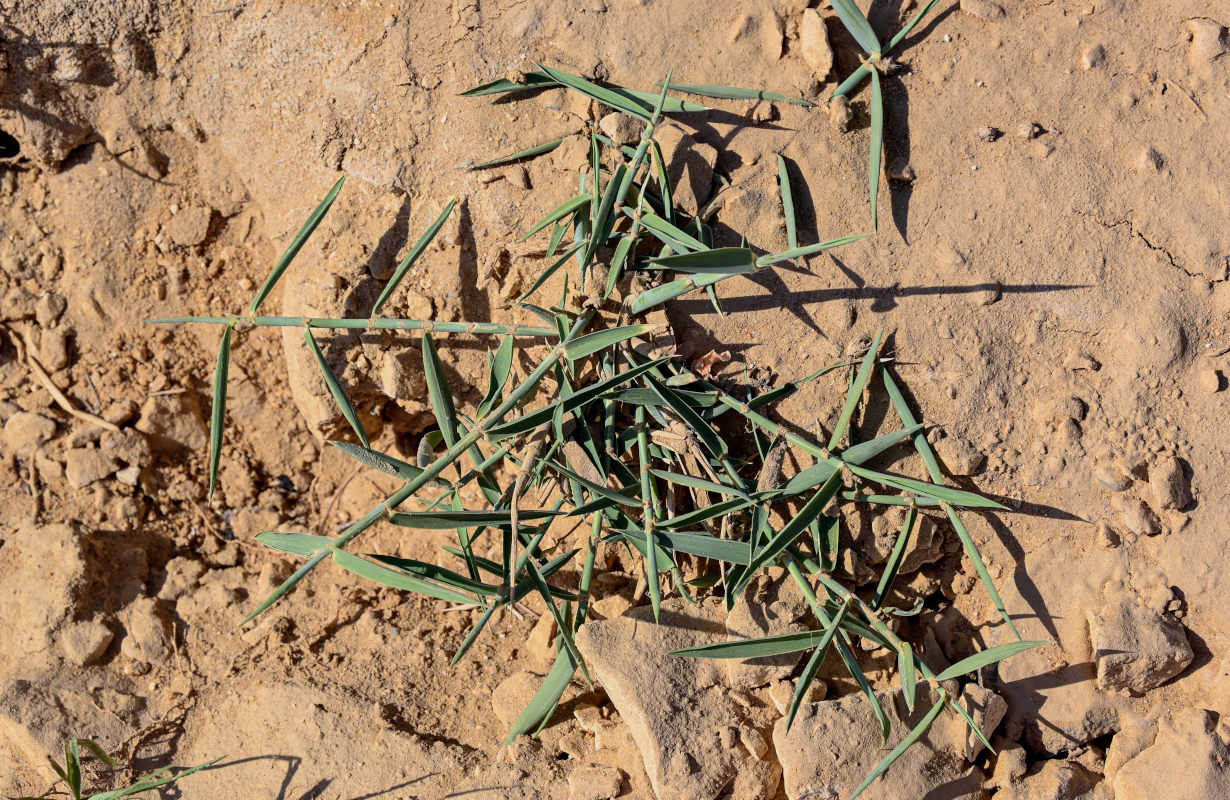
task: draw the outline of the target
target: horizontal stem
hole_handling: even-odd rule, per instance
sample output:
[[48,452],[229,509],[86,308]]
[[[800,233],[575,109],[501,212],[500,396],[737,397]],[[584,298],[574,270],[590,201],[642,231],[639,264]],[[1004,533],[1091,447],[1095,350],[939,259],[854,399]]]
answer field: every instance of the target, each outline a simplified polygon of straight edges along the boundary
[[484,334],[510,334],[527,337],[558,337],[558,332],[552,328],[537,326],[526,326],[481,322],[451,322],[389,318],[360,319],[352,318],[329,318],[274,316],[243,317],[239,316],[190,316],[186,317],[152,319],[145,322],[160,324],[178,324],[195,323],[229,325],[247,323],[260,327],[303,327],[327,329],[360,329],[418,330],[429,332]]

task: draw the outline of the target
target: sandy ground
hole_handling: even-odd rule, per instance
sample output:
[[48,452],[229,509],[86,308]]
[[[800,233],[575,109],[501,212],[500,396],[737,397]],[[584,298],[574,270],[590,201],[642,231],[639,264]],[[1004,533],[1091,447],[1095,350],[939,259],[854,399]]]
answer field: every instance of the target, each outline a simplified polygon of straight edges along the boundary
[[[331,531],[385,496],[391,484],[320,443],[340,431],[293,341],[259,330],[237,340],[220,491],[205,499],[206,427],[216,328],[152,328],[144,317],[239,312],[307,213],[341,173],[350,176],[343,194],[270,303],[289,314],[353,312],[383,284],[397,258],[453,195],[463,204],[389,312],[445,320],[522,320],[506,302],[542,265],[511,240],[574,191],[579,130],[598,110],[558,89],[517,101],[457,98],[458,91],[544,63],[645,89],[674,66],[676,80],[769,88],[820,101],[858,64],[856,47],[826,3],[819,6],[836,58],[831,74],[814,75],[798,40],[807,0],[701,4],[684,0],[590,0],[561,4],[476,0],[416,4],[156,1],[89,4],[43,0],[0,9],[0,127],[21,152],[0,162],[0,501],[0,582],[6,620],[0,651],[0,793],[44,792],[51,780],[38,755],[64,736],[95,736],[143,768],[228,754],[228,764],[183,783],[183,797],[603,797],[612,774],[620,797],[654,796],[637,744],[604,692],[575,691],[541,740],[499,749],[507,725],[550,662],[534,614],[502,614],[464,662],[447,666],[474,616],[320,569],[253,631],[235,626],[290,567],[252,539],[261,529]],[[986,753],[975,760],[988,794],[1042,798],[1041,779],[1077,763],[1090,796],[1111,797],[1128,734],[1191,707],[1230,714],[1230,628],[1226,414],[1230,300],[1230,73],[1225,10],[1189,1],[944,1],[911,37],[886,85],[886,147],[879,234],[788,269],[726,283],[722,317],[697,293],[667,310],[685,356],[730,349],[729,375],[759,367],[782,381],[820,368],[888,330],[898,364],[956,482],[1006,500],[1008,513],[970,516],[971,529],[1026,636],[1057,642],[1003,667],[997,688],[1010,708],[997,734],[1021,764],[1011,777]],[[784,249],[774,154],[794,162],[804,244],[867,229],[865,87],[845,126],[823,107],[713,100],[714,112],[676,116],[679,167],[700,150],[733,185],[718,215],[719,240],[744,233],[758,251]],[[414,339],[336,339],[328,347],[383,447],[411,447],[427,412]],[[1177,678],[1141,693],[1098,686],[1099,618],[1125,606],[1150,624],[1179,626],[1195,657]],[[1002,640],[1001,625],[956,547],[917,578],[944,606],[923,621],[949,659]],[[833,414],[845,385],[836,375],[787,402],[782,415],[804,428]],[[479,400],[487,341],[452,337],[447,365]],[[493,172],[456,166],[569,135],[557,152]],[[381,529],[370,543],[433,559],[447,535],[408,543]],[[102,418],[112,429],[66,414],[32,369],[37,360],[75,408]],[[875,3],[871,22],[888,33],[914,10],[911,2]],[[1199,792],[1193,771],[1172,764],[1171,787]],[[833,668],[829,696],[851,691]]]

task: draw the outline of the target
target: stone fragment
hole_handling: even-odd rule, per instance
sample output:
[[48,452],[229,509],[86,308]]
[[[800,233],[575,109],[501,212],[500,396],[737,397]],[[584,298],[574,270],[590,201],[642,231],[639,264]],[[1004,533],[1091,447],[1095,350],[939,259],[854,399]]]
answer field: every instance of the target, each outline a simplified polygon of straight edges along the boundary
[[69,331],[61,327],[53,329],[45,329],[40,333],[39,358],[42,364],[48,371],[54,373],[67,367],[70,362],[68,335]]
[[142,405],[136,429],[149,435],[151,445],[155,450],[166,453],[177,453],[186,450],[202,450],[208,444],[208,431],[205,425],[199,401],[194,394],[184,393],[149,397]]
[[1200,370],[1197,375],[1197,383],[1202,392],[1209,394],[1213,394],[1219,392],[1222,386],[1222,375],[1216,368],[1205,368]]
[[1154,743],[1157,735],[1157,722],[1145,718],[1125,715],[1120,722],[1120,728],[1115,734],[1108,749],[1104,766],[1105,779],[1109,782],[1113,781],[1119,769],[1126,763]]
[[[854,694],[840,699],[803,705],[788,732],[784,717],[776,723],[772,738],[782,767],[785,792],[790,800],[849,797],[884,755],[879,724],[865,696]],[[860,795],[861,800],[899,800],[903,798],[943,797],[948,800],[981,798],[981,772],[965,763],[965,723],[955,714],[944,713],[936,719],[926,736],[904,752],[885,774]],[[877,694],[892,726],[891,747],[924,718],[933,700],[925,689],[920,691],[913,713],[907,710],[900,690]]]
[[1005,9],[1000,5],[989,0],[961,0],[960,7],[965,12],[989,22],[997,22],[1003,19],[1006,15]]
[[98,621],[83,621],[67,626],[61,635],[61,643],[67,660],[72,664],[79,667],[87,666],[96,662],[103,655],[113,639],[114,635],[110,628]]
[[53,420],[31,412],[16,412],[4,423],[3,440],[6,450],[21,455],[27,455],[49,440],[55,435],[57,427]]
[[1227,53],[1226,30],[1224,26],[1213,20],[1206,17],[1187,19],[1186,24],[1189,43],[1188,52],[1189,64],[1198,69],[1206,69],[1210,63]]
[[1161,524],[1159,519],[1150,507],[1140,499],[1116,496],[1113,504],[1120,513],[1122,521],[1127,529],[1138,536],[1153,536],[1161,533]]
[[630,145],[640,140],[644,124],[630,115],[618,112],[614,112],[603,117],[599,122],[599,128],[618,145]]
[[1214,712],[1190,707],[1175,711],[1172,715],[1159,721],[1156,740],[1116,770],[1112,783],[1115,800],[1226,800],[1230,795],[1230,751],[1224,726],[1219,729]]
[[828,40],[827,29],[823,20],[816,9],[805,9],[802,14],[799,26],[800,49],[803,58],[811,70],[816,79],[823,81],[832,69],[833,63],[833,53]]
[[5,623],[4,646],[0,655],[0,670],[8,659],[26,658],[49,648],[56,631],[75,611],[86,580],[86,565],[80,534],[68,525],[35,526],[24,525],[7,534],[0,552],[0,605],[4,610]]
[[106,452],[95,448],[76,448],[65,451],[65,473],[70,486],[76,489],[81,489],[114,473],[120,467],[119,463]]
[[47,327],[57,322],[65,310],[67,305],[66,299],[57,294],[49,293],[41,295],[35,304],[35,317],[40,326]]
[[[970,683],[963,688],[960,700],[963,707],[969,712],[985,738],[989,741],[993,732],[1003,719],[1007,711],[1007,705],[1003,698],[994,692],[975,683]],[[966,736],[965,759],[971,763],[985,747],[983,741],[967,728]]]
[[996,794],[997,800],[1072,800],[1105,800],[1105,794],[1100,791],[1098,776],[1077,762],[1063,759],[1051,759],[1032,766],[1025,775]]
[[1169,616],[1159,614],[1133,597],[1123,594],[1100,608],[1087,612],[1092,647],[1097,668],[1098,688],[1108,691],[1125,690],[1140,694],[1162,685],[1183,671],[1194,657],[1182,626]]
[[135,661],[157,666],[167,662],[174,650],[174,633],[169,617],[159,601],[153,598],[144,597],[137,600],[128,609],[125,622],[126,635],[121,644],[121,653]]
[[1106,55],[1104,47],[1100,44],[1095,44],[1087,46],[1082,52],[1081,63],[1084,70],[1091,70],[1105,63]]
[[1162,459],[1150,467],[1150,483],[1156,506],[1160,509],[1182,509],[1191,502],[1189,485],[1181,463],[1177,458],[1170,457]]
[[650,607],[639,607],[616,619],[588,623],[578,631],[576,642],[594,677],[602,684],[640,749],[646,772],[657,796],[674,800],[711,800],[736,781],[736,775],[755,768],[758,762],[737,742],[743,727],[767,727],[766,709],[745,709],[736,704],[724,684],[724,670],[715,660],[671,657],[672,650],[726,640],[725,613],[721,603],[707,603],[697,610],[674,598],[663,603],[660,621],[655,624]]
[[968,476],[977,472],[985,462],[985,456],[965,438],[957,435],[949,435],[934,442],[937,454],[949,473],[954,476]]
[[[520,772],[512,764],[500,764],[479,750],[406,731],[393,724],[381,724],[382,707],[366,705],[345,694],[321,689],[304,682],[291,684],[245,682],[244,686],[220,686],[201,697],[186,720],[177,755],[179,762],[196,764],[226,753],[228,766],[176,782],[175,791],[184,800],[216,800],[220,798],[264,798],[313,796],[356,798],[379,790],[388,798],[460,798],[507,797],[511,798],[564,797],[549,790],[541,777]],[[287,784],[288,766],[271,769],[271,754],[293,754],[293,784]],[[354,763],[358,746],[364,752],[362,768],[338,769],[339,764]]]
[[213,216],[213,210],[205,207],[189,207],[182,209],[171,218],[164,227],[163,231],[174,244],[184,247],[190,247],[203,243],[208,236]]
[[623,779],[621,772],[615,767],[594,765],[579,767],[568,776],[569,792],[569,800],[608,800],[619,795],[622,789]]

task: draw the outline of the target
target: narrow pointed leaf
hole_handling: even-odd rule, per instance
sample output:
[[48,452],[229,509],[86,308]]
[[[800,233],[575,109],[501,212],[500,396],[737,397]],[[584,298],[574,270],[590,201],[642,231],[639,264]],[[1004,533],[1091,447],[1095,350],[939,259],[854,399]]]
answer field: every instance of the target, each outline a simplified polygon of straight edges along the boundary
[[798,248],[797,223],[791,187],[785,158],[779,153],[777,160],[779,184],[787,235],[789,249],[793,250]]
[[334,561],[343,569],[382,585],[416,593],[443,600],[466,604],[472,604],[476,602],[474,597],[449,588],[437,585],[383,565],[369,561],[342,550],[334,548],[331,552]]
[[649,113],[643,104],[609,89],[602,87],[576,75],[539,64],[539,68],[550,77],[559,83],[583,94],[609,107],[646,121],[649,121]]
[[982,651],[959,661],[935,676],[937,681],[943,681],[959,677],[1023,652],[1050,643],[1046,641],[1031,640],[1011,642]]
[[186,769],[172,775],[161,775],[161,773],[174,769],[175,765],[159,771],[158,776],[150,776],[128,787],[98,794],[92,795],[86,800],[114,800],[135,795],[173,783],[193,774],[211,767],[223,760],[226,756],[222,756],[205,763]]
[[[484,510],[395,512],[388,517],[392,523],[404,527],[421,530],[446,530],[460,527],[501,526],[511,525],[512,519],[511,508],[500,510]],[[520,510],[518,515],[521,522],[526,522],[556,517],[560,512],[547,509],[539,510]]]
[[467,167],[471,171],[484,169],[507,164],[553,151],[563,142],[563,137],[530,147],[514,153]]
[[917,424],[908,428],[883,435],[847,448],[840,453],[839,457],[845,462],[860,465],[873,458],[900,444],[923,428],[922,424]]
[[980,579],[998,611],[1013,634],[1020,640],[1021,636],[1010,616],[980,553],[968,530],[952,506],[945,503],[944,507],[967,555],[973,563]]
[[878,70],[873,69],[871,72],[872,84],[870,120],[869,187],[872,226],[873,232],[878,231],[878,196],[883,145],[883,130],[884,126],[882,86]]
[[719,85],[697,84],[683,84],[672,82],[671,88],[684,92],[701,96],[725,99],[782,101],[812,108],[815,104],[801,98],[788,96],[774,91],[753,89]]
[[339,179],[303,225],[274,266],[273,270],[259,290],[250,306],[250,314],[254,315],[303,246],[318,226],[336,198],[345,180],[345,176]]
[[914,28],[925,17],[926,17],[937,4],[940,0],[931,0],[927,4],[920,9],[911,19],[897,34],[893,36],[885,50],[886,53],[892,51]]
[[311,557],[321,550],[332,546],[332,540],[328,537],[292,532],[288,533],[267,531],[256,534],[256,540],[274,549],[284,552],[305,557]]
[[890,486],[927,497],[949,502],[957,506],[967,508],[982,508],[1005,509],[1000,503],[977,494],[951,488],[943,485],[875,471],[852,464],[847,467],[855,474],[866,479],[883,485]]
[[876,336],[864,357],[848,391],[845,403],[829,439],[828,448],[831,450],[836,448],[848,430],[854,413],[870,379],[883,334],[882,330]]
[[225,418],[228,374],[230,357],[232,326],[228,324],[224,329],[215,369],[211,415],[209,459],[209,478],[208,497],[212,499],[216,485],[219,467]]
[[329,443],[351,457],[367,466],[408,481],[417,477],[422,473],[422,469],[387,454],[353,443],[335,440],[331,440]]
[[590,204],[593,197],[588,193],[583,193],[560,205],[532,227],[520,240],[525,242],[536,233],[548,226],[575,212],[579,209]]
[[435,237],[458,202],[456,197],[449,201],[444,209],[419,238],[398,266],[373,306],[370,316],[376,317],[384,305],[424,251]]
[[607,329],[582,336],[564,345],[565,356],[570,360],[577,360],[629,339],[643,336],[660,328],[659,324],[638,324]]
[[917,683],[916,670],[913,649],[909,642],[903,642],[898,652],[898,671],[904,697],[907,707],[911,713],[914,709]]
[[918,515],[917,507],[912,505],[907,512],[903,525],[888,559],[885,565],[873,599],[872,608],[879,610],[891,589],[904,558]]
[[[640,219],[642,225],[660,237],[663,241],[674,249],[680,249],[696,251],[703,251],[708,249],[702,242],[655,214],[651,213],[643,213]],[[623,212],[629,216],[633,216],[633,212],[626,207]]]
[[668,269],[682,272],[697,273],[745,274],[754,271],[756,266],[754,253],[750,248],[732,247],[724,247],[649,259],[649,268]]
[[950,699],[945,693],[931,708],[921,721],[907,734],[905,738],[876,765],[851,796],[850,800],[853,800],[863,793],[875,780],[886,772],[889,768],[903,753],[923,736],[941,712]]
[[370,449],[370,443],[366,432],[359,420],[356,410],[342,388],[313,336],[311,327],[304,327],[304,333],[305,341],[320,367],[322,375],[330,392],[342,413],[364,446]]
[[655,379],[650,375],[646,375],[645,380],[662,398],[683,423],[713,456],[720,459],[726,456],[728,451],[725,442],[710,425],[701,418],[699,414],[671,389]]
[[842,474],[838,471],[833,474],[783,527],[771,537],[767,544],[757,553],[747,573],[749,577],[764,567],[774,562],[787,546],[793,543],[812,521],[820,516],[823,510],[834,497],[842,484]]
[[[750,543],[718,538],[708,533],[694,532],[680,532],[655,529],[654,534],[655,544],[660,547],[669,550],[737,564],[749,564],[752,552]],[[616,531],[619,535],[644,545],[645,539],[643,531],[627,529]]]
[[651,473],[669,482],[690,487],[698,490],[736,496],[748,500],[752,499],[750,495],[738,488],[684,474],[658,469],[650,469]]
[[434,415],[447,446],[452,447],[459,439],[457,412],[453,403],[451,387],[434,343],[431,333],[425,333],[422,340],[423,367],[430,400]]
[[554,87],[560,85],[554,79],[542,72],[533,71],[524,73],[524,83],[519,83],[504,78],[480,85],[458,94],[457,96],[472,97],[495,94],[526,91]]
[[579,663],[567,648],[558,653],[556,660],[544,681],[520,716],[513,724],[503,744],[508,746],[518,736],[532,731],[552,713],[570,682],[578,667]]
[[762,256],[757,259],[757,267],[763,267],[782,262],[812,255],[865,238],[869,234],[857,234],[785,251],[781,253]]
[[845,28],[868,55],[876,55],[880,53],[881,47],[878,39],[867,18],[853,0],[831,0],[831,4],[838,15]]
[[842,605],[832,620],[816,648],[809,659],[798,679],[787,711],[787,732],[791,727],[808,689],[815,678],[826,657],[834,637],[840,629],[841,623],[849,609],[849,605]]

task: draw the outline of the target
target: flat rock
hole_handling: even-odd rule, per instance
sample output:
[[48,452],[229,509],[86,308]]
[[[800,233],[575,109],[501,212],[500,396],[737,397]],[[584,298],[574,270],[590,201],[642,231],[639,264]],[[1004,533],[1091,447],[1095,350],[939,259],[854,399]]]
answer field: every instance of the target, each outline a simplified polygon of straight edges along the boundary
[[205,207],[188,207],[181,210],[168,221],[163,230],[173,243],[180,246],[188,247],[200,244],[208,237],[213,215],[213,210]]
[[[766,636],[806,631],[808,627],[803,620],[809,612],[806,601],[793,582],[781,577],[774,581],[759,576],[749,586],[726,618],[728,639],[757,638]],[[798,652],[784,655],[742,660],[723,658],[728,684],[735,688],[755,688],[789,677],[800,657]]]
[[61,635],[61,644],[68,662],[78,667],[87,666],[94,663],[101,658],[114,637],[112,630],[99,621],[81,621],[68,626]]
[[482,766],[483,754],[461,746],[424,738],[381,724],[379,714],[357,698],[306,685],[243,682],[216,689],[204,697],[184,724],[185,736],[176,759],[181,763],[199,763],[226,754],[223,766],[175,786],[183,800],[214,800],[221,797],[358,797],[377,792],[393,797],[440,798],[490,795],[495,786],[503,799],[527,800],[549,794],[508,764]]
[[148,398],[141,407],[136,429],[150,436],[150,445],[159,452],[176,453],[185,450],[203,450],[208,442],[208,433],[199,401],[194,394],[185,393],[174,395],[161,395]]
[[1124,594],[1113,599],[1104,606],[1087,611],[1090,636],[1097,667],[1097,683],[1099,688],[1108,691],[1125,690],[1140,694],[1162,685],[1183,671],[1194,657],[1182,626],[1173,618],[1158,613],[1134,597]]
[[1227,800],[1230,796],[1230,748],[1227,744],[1230,732],[1225,724],[1218,726],[1213,712],[1197,708],[1184,708],[1159,721],[1155,740],[1118,769],[1113,780],[1114,800]]
[[174,651],[174,633],[169,617],[159,601],[153,598],[139,598],[129,608],[126,615],[126,635],[121,645],[121,653],[136,661],[156,665],[166,662]]
[[823,80],[831,70],[833,65],[833,53],[829,43],[825,23],[816,9],[805,9],[802,14],[799,25],[799,32],[801,55],[817,79]]
[[644,125],[632,116],[618,112],[605,115],[599,122],[599,128],[618,145],[630,145],[636,143],[640,139]]
[[65,451],[65,475],[70,485],[77,490],[108,477],[116,471],[120,465],[110,454],[102,450],[90,447],[91,448],[76,448]]
[[[1096,667],[1085,615],[1071,612],[1094,603],[1120,566],[1122,549],[1089,548],[1071,551],[1070,558],[1054,559],[1046,550],[1028,554],[1017,566],[1014,579],[1001,588],[1005,604],[1024,639],[1049,640],[1055,643],[1029,650],[999,663],[994,688],[1008,703],[1004,724],[1005,736],[1020,740],[1032,749],[1056,754],[1117,731],[1121,712],[1143,714],[1145,701],[1097,689]],[[988,639],[991,646],[1016,639],[1000,624]]]
[[1060,759],[1052,759],[1036,764],[1023,776],[1002,789],[994,796],[999,800],[1105,800],[1106,795],[1097,775],[1077,762]]
[[[595,679],[601,682],[639,747],[650,782],[658,797],[674,800],[711,800],[735,781],[737,775],[761,763],[738,744],[742,729],[767,728],[769,720],[735,703],[725,685],[725,673],[718,660],[671,657],[673,650],[726,640],[725,613],[721,603],[707,603],[696,609],[673,597],[663,602],[660,621],[655,624],[650,607],[638,607],[615,619],[591,622],[580,629],[575,640]],[[776,783],[776,770],[769,770],[764,779]]]
[[1190,488],[1181,463],[1177,458],[1164,458],[1150,466],[1149,475],[1151,488],[1157,508],[1165,510],[1170,509],[1182,509],[1191,502]]
[[[834,800],[849,797],[884,756],[879,724],[867,699],[861,693],[834,700],[802,705],[788,733],[784,717],[774,727],[773,739],[782,768],[786,795],[791,800]],[[956,713],[944,712],[926,734],[860,795],[861,800],[894,800],[935,797],[953,800],[981,798],[982,772],[966,763],[965,723]],[[932,702],[922,690],[912,713],[907,710],[900,690],[877,694],[891,722],[890,747],[903,738],[925,716]]]
[[569,800],[608,800],[620,795],[624,778],[617,768],[606,766],[584,766],[576,769],[569,775],[568,782],[570,790]]
[[86,581],[87,569],[80,534],[72,527],[60,524],[41,527],[26,525],[18,528],[8,535],[0,552],[0,607],[4,608],[5,625],[4,646],[0,655],[0,678],[9,659],[18,664],[33,654],[49,650],[56,630],[74,613]]
[[6,449],[13,453],[25,455],[51,439],[55,435],[57,427],[54,421],[38,414],[27,412],[18,412],[9,417],[3,427],[3,442]]

